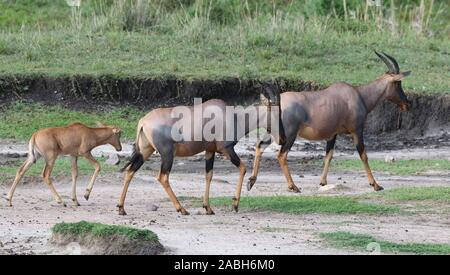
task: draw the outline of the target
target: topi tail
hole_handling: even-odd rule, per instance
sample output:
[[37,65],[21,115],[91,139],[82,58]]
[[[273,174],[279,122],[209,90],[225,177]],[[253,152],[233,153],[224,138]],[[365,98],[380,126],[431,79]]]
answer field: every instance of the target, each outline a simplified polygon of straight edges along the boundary
[[28,151],[28,158],[31,159],[34,164],[39,156],[39,153],[36,148],[35,145],[35,134],[33,134],[29,142]]
[[141,136],[143,126],[142,126],[141,122],[139,122],[137,130],[136,140],[134,144],[133,152],[130,160],[119,172],[123,172],[128,169],[130,171],[136,172],[144,163],[144,159],[142,154],[141,154],[138,146],[139,142],[140,134]]
[[130,171],[136,172],[144,163],[143,155],[140,153],[138,149],[136,144],[135,143],[132,155],[130,161],[119,171],[122,172],[123,172],[128,169]]

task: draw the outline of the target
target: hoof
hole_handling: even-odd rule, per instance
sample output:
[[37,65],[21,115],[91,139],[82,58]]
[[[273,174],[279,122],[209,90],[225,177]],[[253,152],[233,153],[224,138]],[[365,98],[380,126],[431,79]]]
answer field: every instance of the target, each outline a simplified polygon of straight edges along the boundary
[[57,202],[60,204],[64,207],[68,207],[67,206],[65,202]]
[[297,186],[293,185],[294,186],[290,186],[288,187],[290,191],[294,192],[295,193],[301,193],[301,191]]
[[123,216],[127,215],[126,210],[125,212],[124,208],[119,206],[118,213],[119,215]]
[[383,187],[379,185],[377,185],[373,186],[373,187],[375,191],[381,191],[385,189]]
[[234,205],[232,206],[234,211],[236,212],[234,213],[238,213],[239,209],[239,206],[238,205]]
[[75,199],[71,200],[73,201],[74,206],[81,206],[79,202]]
[[326,182],[324,183],[325,182],[320,182],[320,186],[326,186],[328,184]]
[[183,208],[182,208],[177,212],[179,212],[183,215],[190,215],[190,213]]
[[87,193],[87,194],[84,195],[85,200],[88,201],[90,196],[91,195]]
[[250,191],[255,183],[257,178],[255,176],[251,176],[248,180],[247,186],[247,190]]
[[203,206],[203,207],[206,211],[206,215],[215,215],[214,211],[210,208],[212,207],[207,206]]

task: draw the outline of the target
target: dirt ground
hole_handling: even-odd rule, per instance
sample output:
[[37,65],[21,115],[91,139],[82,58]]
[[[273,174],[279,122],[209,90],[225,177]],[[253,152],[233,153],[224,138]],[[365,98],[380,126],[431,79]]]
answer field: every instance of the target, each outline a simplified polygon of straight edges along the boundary
[[[81,199],[89,176],[79,177],[78,193],[81,206],[75,207],[70,204],[70,170],[65,178],[55,181],[55,187],[69,205],[65,208],[53,202],[50,192],[41,180],[19,186],[14,199],[14,207],[8,207],[5,199],[0,200],[0,254],[71,254],[71,248],[55,248],[47,244],[51,234],[50,229],[55,223],[85,220],[150,229],[158,235],[168,254],[342,254],[369,253],[335,249],[327,245],[317,234],[323,232],[345,231],[368,234],[380,239],[397,242],[450,243],[450,216],[448,211],[440,214],[390,215],[331,215],[305,214],[299,215],[249,211],[242,208],[238,213],[231,212],[231,199],[234,193],[239,171],[227,161],[217,158],[211,190],[211,197],[230,196],[230,207],[219,207],[212,205],[216,215],[208,217],[201,208],[186,201],[182,202],[190,212],[191,216],[181,216],[175,210],[161,186],[154,178],[159,166],[159,156],[154,156],[136,176],[129,190],[126,202],[127,216],[118,216],[116,206],[117,200],[122,188],[122,173],[100,174],[89,201]],[[268,147],[257,183],[250,192],[243,188],[242,197],[260,195],[282,195],[297,196],[317,194],[360,194],[373,192],[363,171],[357,172],[337,172],[331,167],[328,182],[340,187],[326,191],[319,191],[320,167],[301,167],[300,160],[323,157],[323,143],[313,143],[297,142],[289,159],[290,167],[295,181],[302,190],[302,194],[293,194],[287,190],[287,185],[274,156],[277,146]],[[171,177],[172,188],[179,197],[202,197],[204,188],[204,163],[201,156],[176,160]],[[383,159],[388,153],[398,159],[426,158],[450,159],[450,147],[438,145],[429,147],[393,148],[389,151],[369,150],[369,159]],[[446,174],[434,174],[427,176],[394,176],[375,172],[377,181],[387,189],[405,186],[450,186],[450,176]],[[0,153],[8,157],[26,150],[26,144],[0,141]],[[339,144],[334,158],[357,158],[346,139]],[[253,150],[250,143],[239,144],[238,152],[249,165],[247,179],[251,171],[250,167]],[[9,188],[9,184],[0,186],[0,196],[5,197]],[[110,153],[106,147],[105,152],[98,151],[97,156]],[[129,154],[130,146],[126,146],[123,155]]]

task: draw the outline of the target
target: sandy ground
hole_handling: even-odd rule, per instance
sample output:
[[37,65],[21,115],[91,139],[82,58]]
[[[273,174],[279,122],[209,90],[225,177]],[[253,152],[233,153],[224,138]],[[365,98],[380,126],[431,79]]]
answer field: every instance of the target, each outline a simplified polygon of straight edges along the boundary
[[[47,245],[51,227],[58,222],[74,222],[82,220],[139,227],[149,229],[157,233],[168,254],[345,254],[364,253],[330,248],[317,234],[322,232],[346,231],[369,234],[381,239],[398,242],[450,243],[450,211],[444,211],[440,214],[392,215],[296,215],[262,212],[252,212],[241,209],[239,213],[231,212],[231,201],[238,176],[237,170],[227,160],[217,159],[210,197],[230,196],[230,207],[213,207],[217,215],[211,216],[204,215],[204,210],[186,201],[182,202],[190,212],[191,216],[181,216],[174,209],[163,189],[154,179],[159,166],[159,160],[157,156],[146,164],[143,170],[138,172],[129,190],[126,205],[127,216],[119,216],[115,207],[122,188],[122,177],[121,173],[101,174],[97,181],[89,202],[81,198],[88,180],[88,176],[80,177],[78,190],[81,207],[72,206],[70,202],[70,170],[66,178],[57,178],[56,188],[69,205],[65,208],[54,203],[49,190],[40,180],[19,186],[14,199],[14,207],[8,207],[5,200],[0,200],[0,254],[38,254],[71,253],[71,248],[55,248]],[[330,168],[329,183],[340,187],[325,192],[319,190],[320,167],[304,169],[298,164],[301,159],[323,156],[323,143],[297,143],[297,147],[310,149],[294,152],[290,160],[291,171],[298,186],[302,188],[302,194],[294,194],[287,191],[285,180],[274,157],[276,146],[268,149],[258,181],[252,191],[243,190],[241,197],[259,195],[285,195],[296,196],[316,194],[364,194],[372,191],[363,172],[337,172]],[[171,177],[171,184],[177,196],[202,197],[204,188],[203,161],[201,157],[176,160]],[[394,176],[376,173],[375,178],[387,189],[405,186],[450,186],[450,176],[446,174],[435,174],[427,176]],[[369,157],[383,159],[387,153],[399,158],[450,158],[450,147],[438,147],[369,152]],[[5,150],[11,150],[11,154],[16,154],[24,143],[13,144],[2,141],[0,145],[0,152],[6,155]],[[238,149],[244,160],[250,164],[252,151],[245,142]],[[336,158],[357,158],[352,152],[341,146],[344,151],[336,153]],[[2,185],[0,189],[0,196],[5,197],[10,185]],[[99,150],[98,155],[106,155],[111,152]],[[131,146],[125,146],[125,156]]]

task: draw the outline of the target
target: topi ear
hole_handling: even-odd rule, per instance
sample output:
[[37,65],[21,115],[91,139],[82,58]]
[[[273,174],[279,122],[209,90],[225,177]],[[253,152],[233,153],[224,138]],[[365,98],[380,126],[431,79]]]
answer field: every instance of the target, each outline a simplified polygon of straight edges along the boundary
[[393,75],[392,81],[400,81],[404,78],[410,75],[411,73],[411,71],[408,71],[398,74]]
[[98,121],[97,120],[96,125],[98,127],[102,127],[100,128],[106,127],[104,124]]

